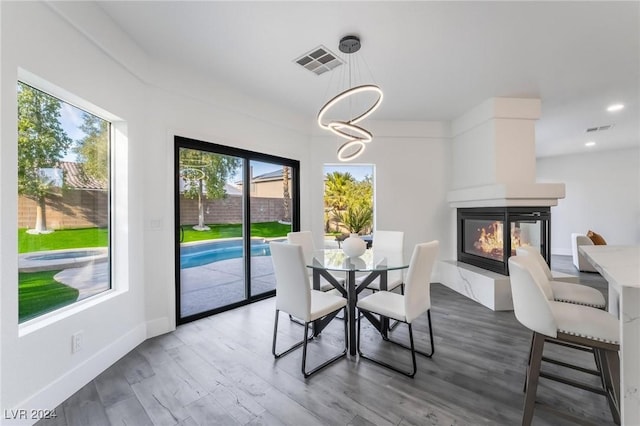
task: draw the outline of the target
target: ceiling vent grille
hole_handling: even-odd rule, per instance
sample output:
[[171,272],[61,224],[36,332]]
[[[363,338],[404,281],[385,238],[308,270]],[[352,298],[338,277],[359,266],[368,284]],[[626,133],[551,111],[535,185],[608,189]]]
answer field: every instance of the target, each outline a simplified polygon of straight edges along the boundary
[[586,129],[586,133],[589,133],[603,131],[611,129],[614,126],[612,125],[602,125],[604,126],[591,127]]
[[320,75],[333,69],[343,64],[343,61],[325,47],[321,45],[297,58],[294,61],[306,69],[318,75]]

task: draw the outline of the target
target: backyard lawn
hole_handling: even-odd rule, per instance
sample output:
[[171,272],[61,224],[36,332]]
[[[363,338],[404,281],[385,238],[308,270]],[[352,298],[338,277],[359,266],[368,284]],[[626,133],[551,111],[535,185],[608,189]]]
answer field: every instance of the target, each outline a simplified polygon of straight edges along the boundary
[[28,320],[45,313],[74,302],[77,298],[79,293],[77,289],[69,287],[54,280],[53,276],[60,271],[43,271],[45,272],[23,273],[19,273],[19,323]]
[[108,244],[108,232],[107,228],[90,228],[57,230],[49,234],[28,234],[26,228],[20,228],[18,231],[18,243],[19,253],[50,250],[95,247],[106,247]]
[[[182,242],[189,242],[206,240],[224,238],[242,237],[242,224],[209,224],[210,231],[196,231],[189,225],[183,225],[184,237]],[[251,236],[269,238],[286,236],[286,234],[292,230],[290,224],[282,224],[278,222],[263,222],[261,223],[255,223],[251,224]]]
[[[72,303],[78,299],[78,290],[58,282],[53,277],[59,270],[54,271],[34,272],[30,273],[20,272],[18,277],[19,315],[19,323]],[[35,252],[39,251],[95,247],[106,247],[108,243],[108,230],[104,228],[93,228],[58,230],[49,234],[28,234],[26,227],[18,230],[18,249],[19,253]]]
[[[79,294],[78,290],[57,282],[53,277],[59,270],[28,273],[19,272],[19,323],[28,320],[74,302]],[[93,228],[58,230],[49,234],[29,235],[26,228],[20,228],[18,234],[18,243],[19,253],[24,253],[49,250],[74,249],[93,247],[107,247],[109,237],[107,228]],[[212,224],[209,231],[194,231],[191,226],[184,225],[184,242],[240,237],[242,236],[242,224]],[[252,223],[251,230],[252,236],[269,238],[284,236],[291,231],[291,226],[276,222]]]

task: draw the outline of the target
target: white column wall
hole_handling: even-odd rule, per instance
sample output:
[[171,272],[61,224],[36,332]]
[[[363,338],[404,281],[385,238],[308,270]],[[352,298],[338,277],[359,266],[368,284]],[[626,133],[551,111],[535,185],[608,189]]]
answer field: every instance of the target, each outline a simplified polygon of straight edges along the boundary
[[542,183],[555,182],[564,182],[566,187],[566,198],[560,201],[556,207],[552,207],[551,246],[552,254],[571,255],[571,233],[586,233],[590,229],[602,235],[609,245],[640,245],[640,148],[627,149],[601,152],[597,151],[584,153],[537,159],[537,180]]

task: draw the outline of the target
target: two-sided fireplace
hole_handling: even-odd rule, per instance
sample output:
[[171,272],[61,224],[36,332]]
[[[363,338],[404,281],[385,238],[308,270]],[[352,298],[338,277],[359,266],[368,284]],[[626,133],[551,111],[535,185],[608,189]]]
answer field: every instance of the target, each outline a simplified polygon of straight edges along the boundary
[[509,275],[507,258],[516,254],[516,249],[521,246],[532,246],[538,248],[548,264],[550,260],[550,207],[482,207],[480,208],[457,208],[457,215],[458,261],[470,264],[505,275]]

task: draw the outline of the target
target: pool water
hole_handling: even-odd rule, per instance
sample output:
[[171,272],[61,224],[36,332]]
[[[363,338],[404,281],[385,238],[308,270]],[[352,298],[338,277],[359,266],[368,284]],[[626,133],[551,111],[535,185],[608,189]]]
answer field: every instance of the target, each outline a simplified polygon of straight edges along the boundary
[[104,253],[104,251],[96,250],[75,250],[71,251],[67,251],[58,253],[28,256],[28,260],[37,260],[44,261],[66,259],[70,259],[82,257],[94,256],[98,256]]
[[[243,244],[242,240],[235,240],[231,241],[218,241],[180,247],[180,268],[183,269],[200,266],[219,261],[243,257]],[[251,256],[271,256],[269,244],[263,240],[255,240],[251,242]]]

